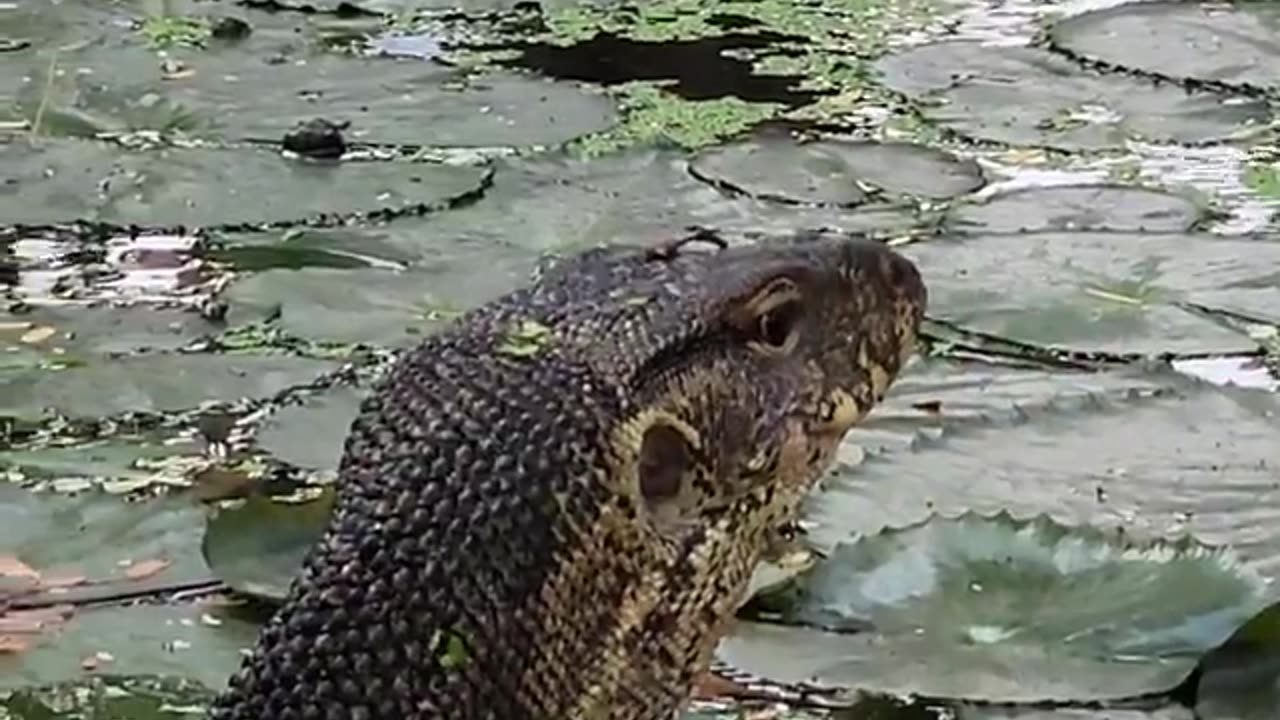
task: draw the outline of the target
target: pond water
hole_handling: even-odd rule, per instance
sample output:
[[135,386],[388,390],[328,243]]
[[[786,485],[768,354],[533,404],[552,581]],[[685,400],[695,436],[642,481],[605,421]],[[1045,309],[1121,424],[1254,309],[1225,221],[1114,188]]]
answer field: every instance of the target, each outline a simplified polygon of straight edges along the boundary
[[0,718],[198,716],[202,700],[231,673],[265,615],[242,598],[276,601],[324,522],[342,440],[362,398],[393,357],[459,313],[525,283],[543,260],[601,243],[649,244],[699,225],[737,243],[806,228],[864,234],[892,244],[918,264],[931,291],[926,343],[880,407],[852,434],[803,515],[805,549],[788,563],[761,568],[758,593],[720,649],[723,672],[766,698],[704,697],[687,717],[1007,718],[1053,720],[1258,720],[1280,716],[1280,641],[1272,585],[1280,566],[1280,152],[1280,5],[1268,3],[985,0],[660,0],[643,4],[424,0],[0,0],[0,657]]

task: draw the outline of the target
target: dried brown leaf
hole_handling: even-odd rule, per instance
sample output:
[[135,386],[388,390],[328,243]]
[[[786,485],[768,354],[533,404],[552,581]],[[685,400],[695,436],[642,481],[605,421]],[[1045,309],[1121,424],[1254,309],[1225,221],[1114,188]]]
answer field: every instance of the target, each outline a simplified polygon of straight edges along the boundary
[[74,614],[74,606],[64,604],[50,607],[27,610],[13,610],[0,616],[0,634],[7,635],[36,634],[44,632],[62,624]]
[[20,336],[20,341],[27,344],[38,344],[47,340],[54,336],[57,332],[57,328],[50,326],[39,326],[29,330]]
[[32,643],[30,636],[10,635],[0,634],[0,655],[21,653],[29,649]]
[[45,576],[41,578],[40,583],[41,587],[45,589],[59,589],[68,588],[81,585],[87,583],[87,578],[83,575],[71,574],[61,575]]
[[22,561],[12,554],[0,554],[0,577],[40,579],[40,573]]
[[171,564],[169,560],[158,558],[131,563],[126,569],[124,575],[131,580],[139,580],[151,577],[161,572]]

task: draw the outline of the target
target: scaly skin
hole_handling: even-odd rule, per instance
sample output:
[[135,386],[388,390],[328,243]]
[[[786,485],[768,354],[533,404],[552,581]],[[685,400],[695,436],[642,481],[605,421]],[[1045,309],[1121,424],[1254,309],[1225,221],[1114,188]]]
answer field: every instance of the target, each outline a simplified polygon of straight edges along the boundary
[[808,235],[762,245],[703,251],[680,241],[657,249],[599,248],[564,263],[529,286],[473,311],[405,356],[363,406],[346,442],[332,524],[211,715],[219,720],[336,719],[668,720],[679,713],[743,597],[751,573],[777,526],[790,520],[847,431],[880,400],[912,350],[927,292],[910,262],[877,243]]

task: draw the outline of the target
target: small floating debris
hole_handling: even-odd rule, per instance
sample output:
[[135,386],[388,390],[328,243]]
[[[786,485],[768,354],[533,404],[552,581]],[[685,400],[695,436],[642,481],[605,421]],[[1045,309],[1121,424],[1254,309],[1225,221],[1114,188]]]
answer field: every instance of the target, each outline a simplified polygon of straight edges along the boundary
[[338,159],[345,153],[348,146],[342,132],[350,127],[350,121],[334,122],[321,118],[315,118],[300,123],[284,135],[282,145],[285,150],[306,157],[318,159]]
[[1262,390],[1272,392],[1280,392],[1280,379],[1271,374],[1261,358],[1249,356],[1250,357],[1226,357],[1183,359],[1172,362],[1172,367],[1178,371],[1218,386]]

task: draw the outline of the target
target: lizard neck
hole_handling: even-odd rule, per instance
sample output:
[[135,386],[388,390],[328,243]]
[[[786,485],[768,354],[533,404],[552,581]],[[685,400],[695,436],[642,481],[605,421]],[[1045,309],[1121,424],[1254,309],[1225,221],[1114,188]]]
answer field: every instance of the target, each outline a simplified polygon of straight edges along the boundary
[[609,644],[627,637],[660,601],[664,581],[653,546],[637,533],[633,515],[614,503],[618,471],[601,431],[623,412],[618,394],[578,364],[549,362],[478,362],[464,347],[429,344],[403,361],[365,404],[351,429],[340,468],[338,496],[328,530],[309,555],[285,603],[262,630],[253,652],[214,705],[215,720],[328,717],[386,720],[413,718],[570,718],[594,685],[608,685],[621,655]]

